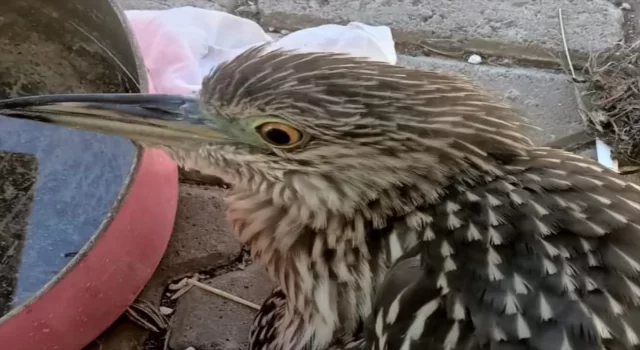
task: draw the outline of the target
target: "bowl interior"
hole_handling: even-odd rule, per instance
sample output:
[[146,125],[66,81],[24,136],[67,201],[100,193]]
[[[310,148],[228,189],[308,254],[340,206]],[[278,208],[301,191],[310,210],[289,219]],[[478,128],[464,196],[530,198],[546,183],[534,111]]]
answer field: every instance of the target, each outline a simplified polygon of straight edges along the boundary
[[127,29],[123,26],[121,17],[108,0],[23,0],[19,1],[5,1],[0,4],[0,75],[0,97],[54,93],[93,92],[136,92],[147,89],[140,86],[138,61],[130,42]]

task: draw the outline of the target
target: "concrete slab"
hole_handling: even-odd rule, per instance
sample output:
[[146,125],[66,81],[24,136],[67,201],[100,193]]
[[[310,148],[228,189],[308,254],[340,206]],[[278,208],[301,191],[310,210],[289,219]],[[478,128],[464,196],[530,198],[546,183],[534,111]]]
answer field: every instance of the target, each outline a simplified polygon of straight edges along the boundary
[[[192,347],[198,350],[247,350],[249,331],[256,311],[247,307],[220,297],[195,287],[178,299],[176,310],[171,322],[172,331],[169,344],[172,349],[184,349]],[[272,284],[266,273],[259,265],[254,264],[241,271],[236,271],[219,276],[207,283],[212,286],[233,294],[260,305],[272,291]]]
[[180,190],[179,205],[173,235],[163,259],[153,279],[166,281],[204,270],[226,265],[239,256],[243,247],[230,231],[225,215],[225,208],[223,200],[225,190],[220,188],[185,184],[180,184]]
[[538,69],[514,68],[486,65],[474,65],[464,62],[426,57],[412,57],[400,55],[398,64],[421,69],[459,72],[475,81],[483,88],[489,89],[501,100],[521,110],[529,120],[531,124],[543,129],[542,131],[532,130],[527,134],[538,144],[545,143],[581,130],[583,128],[582,121],[577,112],[577,105],[572,84],[566,75]]
[[261,15],[261,24],[265,27],[292,30],[327,23],[346,23],[350,21],[358,21],[374,25],[386,25],[391,27],[400,48],[419,49],[422,41],[439,40],[430,42],[431,46],[462,48],[469,51],[478,51],[497,56],[512,56],[535,60],[547,61],[552,59],[548,52],[558,54],[563,50],[559,28],[558,9],[562,8],[569,47],[577,53],[586,54],[590,49],[599,50],[610,47],[614,42],[623,38],[622,24],[623,20],[622,10],[607,0],[576,1],[572,0],[349,0],[259,0],[258,5]]
[[[179,205],[174,230],[165,255],[152,278],[138,297],[158,306],[168,282],[188,274],[224,266],[240,255],[241,251],[241,245],[230,231],[224,215],[224,207],[223,198],[225,190],[215,187],[180,184]],[[83,350],[141,350],[149,332],[131,321],[126,316],[122,316],[114,325],[91,344]],[[201,325],[193,324],[202,327],[209,324],[203,321]]]
[[82,350],[143,350],[145,341],[148,336],[149,332],[134,322],[129,320],[126,316],[123,316],[98,338]]

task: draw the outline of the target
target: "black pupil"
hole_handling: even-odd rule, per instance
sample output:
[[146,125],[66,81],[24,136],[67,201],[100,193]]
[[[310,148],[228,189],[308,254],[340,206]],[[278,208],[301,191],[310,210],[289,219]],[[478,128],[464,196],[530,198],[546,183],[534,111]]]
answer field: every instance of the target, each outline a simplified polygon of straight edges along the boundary
[[270,141],[274,144],[277,145],[287,145],[291,142],[291,138],[288,133],[280,129],[275,128],[271,128],[266,130],[265,135],[268,139]]

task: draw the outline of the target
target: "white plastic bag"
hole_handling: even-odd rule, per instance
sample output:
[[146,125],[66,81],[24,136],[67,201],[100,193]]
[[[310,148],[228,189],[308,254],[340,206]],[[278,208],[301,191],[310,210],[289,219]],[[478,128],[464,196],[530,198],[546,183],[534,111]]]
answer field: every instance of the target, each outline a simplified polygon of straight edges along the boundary
[[301,30],[290,34],[282,38],[274,44],[276,46],[288,49],[298,49],[302,51],[329,52],[349,53],[358,56],[369,57],[375,60],[388,62],[392,64],[396,64],[397,58],[391,31],[389,27],[383,26],[371,26],[357,22],[352,22],[345,26],[341,25],[329,24]]
[[227,61],[251,47],[271,41],[275,47],[305,51],[337,52],[366,57],[395,64],[397,59],[394,43],[390,29],[385,26],[371,26],[356,22],[345,25],[323,25],[294,32],[274,42],[268,34],[255,22],[223,12],[208,10],[188,6],[165,10],[138,10],[126,11],[131,28],[138,43],[151,81],[152,91],[158,93],[195,94],[200,90],[202,79],[214,68],[221,63]]

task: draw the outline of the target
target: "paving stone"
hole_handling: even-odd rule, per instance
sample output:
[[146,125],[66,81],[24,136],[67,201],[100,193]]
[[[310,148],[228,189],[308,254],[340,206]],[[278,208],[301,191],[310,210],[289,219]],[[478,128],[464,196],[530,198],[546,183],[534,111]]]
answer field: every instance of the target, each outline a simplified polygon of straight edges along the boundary
[[532,124],[542,129],[541,131],[533,130],[528,132],[529,136],[539,145],[581,130],[583,127],[582,120],[577,111],[577,104],[572,84],[566,75],[544,70],[523,68],[515,68],[487,65],[473,65],[465,62],[427,57],[412,57],[400,55],[398,64],[421,69],[428,69],[459,72],[477,82],[480,87],[489,89],[496,97],[522,111]]
[[[241,245],[230,231],[224,213],[223,197],[225,190],[219,188],[181,184],[178,210],[173,234],[165,254],[157,270],[138,297],[158,306],[166,286],[169,281],[194,272],[225,265],[236,258],[241,252]],[[89,346],[83,350],[142,350],[144,341],[150,333],[123,316]]]
[[97,339],[82,350],[144,350],[144,343],[150,332],[137,324],[129,320],[126,316],[123,316],[118,320],[106,331]]
[[242,246],[231,232],[225,216],[225,206],[223,200],[225,190],[220,188],[185,184],[181,184],[178,210],[173,234],[168,247],[154,278],[166,280],[177,278],[183,275],[228,264],[241,254]]
[[[242,350],[247,349],[249,332],[256,311],[245,306],[195,287],[178,299],[176,310],[171,322],[172,331],[169,344],[172,349],[185,349],[191,346],[198,350]],[[271,292],[273,285],[266,273],[258,264],[252,264],[242,271],[235,271],[217,277],[206,284],[225,291],[257,304],[261,304]]]
[[421,43],[424,39],[451,39],[434,41],[431,45],[457,46],[468,50],[484,52],[499,56],[510,55],[550,61],[549,51],[558,54],[563,50],[559,28],[558,9],[562,7],[565,28],[569,47],[576,52],[585,53],[610,47],[624,36],[622,27],[623,19],[622,10],[607,0],[576,1],[572,0],[360,0],[259,0],[258,5],[261,15],[261,24],[265,27],[293,30],[328,23],[343,23],[357,21],[373,25],[387,25],[393,29],[395,39],[401,46]]

